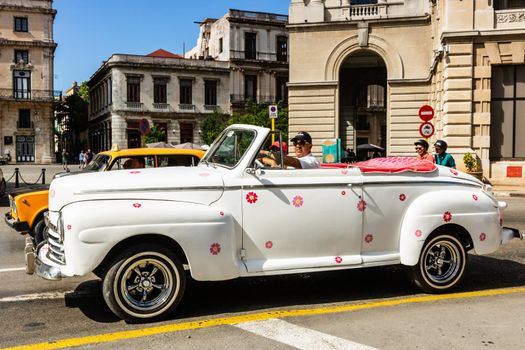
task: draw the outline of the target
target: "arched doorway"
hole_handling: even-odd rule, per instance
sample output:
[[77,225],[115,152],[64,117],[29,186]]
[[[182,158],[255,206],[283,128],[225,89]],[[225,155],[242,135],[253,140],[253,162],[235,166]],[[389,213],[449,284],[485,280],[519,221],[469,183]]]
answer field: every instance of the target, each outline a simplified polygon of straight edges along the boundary
[[[360,50],[348,56],[341,66],[339,74],[339,127],[342,146],[355,152],[358,160],[362,160],[379,155],[385,156],[387,149],[386,93],[387,81],[387,71],[385,63],[380,56],[369,50]],[[383,150],[365,146],[367,144],[380,146]]]

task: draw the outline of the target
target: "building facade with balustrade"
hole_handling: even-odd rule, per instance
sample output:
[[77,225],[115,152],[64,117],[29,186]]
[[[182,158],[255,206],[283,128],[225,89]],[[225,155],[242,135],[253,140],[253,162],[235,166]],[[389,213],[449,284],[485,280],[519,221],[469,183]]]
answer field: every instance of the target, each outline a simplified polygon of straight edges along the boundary
[[291,0],[289,11],[290,64],[289,111],[290,134],[300,130],[312,132],[317,154],[324,139],[341,138],[344,147],[356,149],[361,144],[373,143],[386,148],[386,155],[414,155],[414,141],[420,138],[419,129],[423,121],[418,117],[419,107],[428,104],[434,108],[435,115],[431,122],[435,127],[435,134],[428,139],[431,144],[438,139],[446,140],[459,168],[463,168],[462,156],[468,152],[474,154],[480,163],[484,176],[496,182],[523,183],[525,179],[525,45],[525,1],[503,0],[486,1],[470,0],[455,1],[435,0]]
[[121,149],[139,147],[143,145],[141,126],[141,120],[146,119],[150,127],[155,126],[164,132],[162,141],[174,144],[189,142],[200,143],[199,125],[205,116],[216,111],[227,114],[229,110],[229,71],[227,62],[208,60],[190,60],[163,50],[158,50],[148,55],[132,55],[114,54],[95,72],[88,82],[90,93],[88,143],[93,152],[97,152],[108,149],[117,144]]
[[56,93],[53,89],[54,70],[53,66],[56,44],[53,37],[53,27],[56,11],[52,6],[52,0],[2,0],[0,4],[0,151],[3,156],[9,154],[13,162],[22,163],[50,163],[55,161],[53,138],[53,106]]
[[210,59],[229,62],[230,74],[230,102],[232,111],[242,111],[247,101],[251,101],[259,103],[275,103],[279,101],[287,103],[288,94],[286,85],[288,81],[288,32],[286,26],[288,19],[288,15],[230,9],[227,14],[218,19],[205,19],[200,24],[200,31],[196,46],[185,54],[185,57],[195,59]]

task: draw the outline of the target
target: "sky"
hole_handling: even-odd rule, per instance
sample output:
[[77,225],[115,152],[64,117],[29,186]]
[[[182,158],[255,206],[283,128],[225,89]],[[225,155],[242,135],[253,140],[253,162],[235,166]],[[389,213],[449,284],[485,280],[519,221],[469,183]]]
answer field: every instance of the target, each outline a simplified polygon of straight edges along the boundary
[[53,6],[57,11],[54,26],[54,39],[58,46],[55,52],[55,90],[66,91],[75,80],[79,83],[87,80],[113,53],[145,55],[160,48],[175,53],[182,54],[184,45],[187,52],[196,45],[199,28],[197,22],[207,18],[220,18],[230,9],[288,14],[289,0],[120,0],[54,0]]

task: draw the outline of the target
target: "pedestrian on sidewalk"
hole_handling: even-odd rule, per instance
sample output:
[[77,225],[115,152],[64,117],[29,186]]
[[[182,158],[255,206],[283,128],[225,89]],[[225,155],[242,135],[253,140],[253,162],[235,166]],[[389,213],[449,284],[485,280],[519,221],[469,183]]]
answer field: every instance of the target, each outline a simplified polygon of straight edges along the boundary
[[62,159],[62,166],[64,170],[68,170],[68,157],[69,155],[65,148],[62,151],[61,157]]
[[81,150],[80,154],[79,155],[79,168],[82,169],[84,168],[85,164],[85,155],[84,150]]

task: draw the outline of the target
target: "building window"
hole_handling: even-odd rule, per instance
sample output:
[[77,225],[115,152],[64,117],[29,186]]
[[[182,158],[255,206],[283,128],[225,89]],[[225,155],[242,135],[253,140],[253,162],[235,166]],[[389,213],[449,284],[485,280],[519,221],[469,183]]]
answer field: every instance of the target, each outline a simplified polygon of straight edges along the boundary
[[515,158],[525,158],[525,65],[513,65],[511,66],[492,66],[491,93],[491,116],[490,139],[490,159]]
[[219,38],[219,53],[222,53],[223,51],[223,38]]
[[246,32],[245,35],[245,59],[256,59],[256,33],[250,32]]
[[154,79],[154,103],[163,103],[163,104],[167,103],[167,80],[165,79]]
[[245,100],[251,100],[255,102],[257,102],[257,76],[255,75],[245,75]]
[[276,101],[285,101],[285,103],[288,99],[288,94],[287,85],[288,77],[284,76],[276,76]]
[[516,9],[521,8],[525,8],[525,0],[494,0],[494,8],[495,10]]
[[193,104],[192,101],[192,80],[190,79],[180,79],[179,84],[180,82],[180,104],[184,104],[189,105]]
[[283,36],[278,36],[276,42],[277,40],[277,44],[276,53],[277,61],[286,62],[287,62],[287,47],[288,41],[287,37]]
[[140,102],[140,77],[131,76],[127,76],[127,102]]
[[186,143],[188,142],[193,143],[193,135],[194,127],[192,123],[180,123],[180,143]]
[[217,104],[217,81],[213,80],[205,80],[205,105],[210,106],[216,106]]
[[15,64],[22,62],[25,64],[28,64],[29,62],[29,51],[27,50],[15,50],[14,53],[14,60]]
[[31,121],[30,110],[28,109],[19,109],[18,128],[31,128]]
[[380,108],[384,107],[384,99],[385,91],[382,85],[369,85],[367,88],[367,108]]
[[31,79],[30,81],[31,73],[28,71],[13,71],[13,86],[14,98],[21,99],[31,99]]
[[26,17],[14,17],[14,31],[19,32],[28,32],[28,18]]

